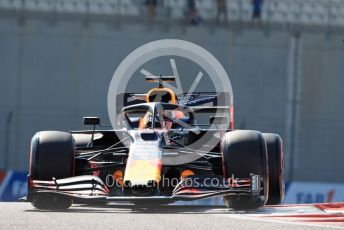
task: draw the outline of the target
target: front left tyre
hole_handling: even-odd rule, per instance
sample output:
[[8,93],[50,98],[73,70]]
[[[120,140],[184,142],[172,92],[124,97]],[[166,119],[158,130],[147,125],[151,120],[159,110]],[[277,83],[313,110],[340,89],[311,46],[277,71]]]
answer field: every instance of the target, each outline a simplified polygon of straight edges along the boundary
[[233,175],[238,178],[249,178],[252,173],[261,177],[262,181],[262,190],[261,195],[257,198],[245,195],[230,195],[224,196],[224,202],[227,207],[233,209],[240,210],[256,209],[265,205],[268,198],[269,184],[268,168],[266,144],[262,134],[258,131],[246,130],[236,130],[225,133],[221,145],[222,146],[223,170],[224,177],[227,179]]
[[[50,180],[71,177],[74,175],[74,140],[71,133],[56,131],[43,131],[35,134],[31,141],[30,162],[30,171],[29,180]],[[72,199],[56,195],[38,194],[32,193],[31,202],[33,206],[39,209],[55,210],[66,209],[72,205]],[[29,188],[29,194],[31,188]]]

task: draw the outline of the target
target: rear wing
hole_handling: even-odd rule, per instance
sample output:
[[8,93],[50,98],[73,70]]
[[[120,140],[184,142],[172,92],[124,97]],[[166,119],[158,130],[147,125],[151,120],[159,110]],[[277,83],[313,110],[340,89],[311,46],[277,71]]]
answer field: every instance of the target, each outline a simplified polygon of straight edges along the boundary
[[146,81],[149,82],[171,82],[175,81],[175,76],[161,76],[163,75],[157,76],[152,76],[148,75],[150,76],[146,76]]
[[[230,106],[225,104],[231,101],[230,94],[225,92],[216,93],[212,92],[195,92],[193,93],[185,93],[176,95],[177,99],[177,104],[190,107],[196,107],[200,106],[204,107],[223,106]],[[119,93],[116,98],[117,105],[123,105],[123,107],[136,104],[142,103],[146,103],[146,93]],[[118,108],[119,111],[122,108]]]
[[[214,116],[229,116],[230,122],[230,128],[233,128],[233,108],[231,95],[227,92],[195,92],[191,93],[184,93],[176,95],[178,104],[192,108],[195,113],[196,119],[201,123],[205,123],[205,119],[207,120],[206,123],[208,123],[209,117]],[[117,95],[116,100],[117,100],[116,104],[121,106],[117,106],[116,110],[117,116],[121,117],[121,108],[128,106],[142,103],[146,103],[146,94],[142,93],[122,93]],[[228,104],[229,101],[232,104]]]

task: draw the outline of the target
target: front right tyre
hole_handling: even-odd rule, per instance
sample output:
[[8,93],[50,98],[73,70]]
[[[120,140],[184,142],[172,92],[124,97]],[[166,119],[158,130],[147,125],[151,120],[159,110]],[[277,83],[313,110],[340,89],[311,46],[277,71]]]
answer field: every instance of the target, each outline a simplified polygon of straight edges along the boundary
[[[50,180],[71,177],[74,175],[74,139],[71,133],[55,131],[43,131],[35,134],[31,141],[30,162],[30,171],[29,180]],[[38,194],[32,193],[31,202],[33,206],[39,209],[55,210],[68,209],[72,204],[72,199],[56,195],[46,194]],[[29,188],[29,194],[30,192],[31,188]]]

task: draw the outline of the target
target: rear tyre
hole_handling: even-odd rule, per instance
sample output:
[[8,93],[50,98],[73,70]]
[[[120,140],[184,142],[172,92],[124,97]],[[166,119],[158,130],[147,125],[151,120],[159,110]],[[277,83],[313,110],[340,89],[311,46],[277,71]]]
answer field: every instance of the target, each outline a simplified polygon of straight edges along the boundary
[[[30,176],[32,180],[51,180],[54,178],[58,179],[63,178],[72,177],[74,174],[74,139],[70,133],[55,131],[45,131],[36,133],[32,139],[31,143],[30,164]],[[32,205],[37,208],[40,209],[56,210],[69,208],[72,204],[72,199],[56,195],[40,194],[35,194],[32,198]]]
[[262,176],[262,187],[263,189],[260,197],[255,199],[251,196],[237,195],[230,195],[224,196],[224,203],[229,208],[239,210],[256,209],[264,205],[268,198],[268,189],[269,185],[268,170],[266,145],[264,139],[261,133],[257,131],[245,130],[234,130],[226,133],[222,141],[223,171],[225,178],[230,178],[233,173],[236,178],[249,178],[251,173]]
[[279,204],[283,201],[285,193],[284,172],[284,165],[283,146],[281,137],[279,135],[271,133],[264,133],[263,136],[265,140],[267,146],[268,156],[269,178],[269,198],[267,202],[268,205],[274,205]]

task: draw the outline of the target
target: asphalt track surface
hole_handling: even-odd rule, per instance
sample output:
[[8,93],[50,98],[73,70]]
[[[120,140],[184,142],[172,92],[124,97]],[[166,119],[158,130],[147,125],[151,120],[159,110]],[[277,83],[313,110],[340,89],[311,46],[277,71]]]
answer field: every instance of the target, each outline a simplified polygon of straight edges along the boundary
[[247,213],[230,211],[221,206],[167,206],[147,208],[136,208],[130,205],[111,205],[104,207],[93,207],[78,205],[74,205],[66,211],[55,212],[38,210],[32,207],[30,203],[24,202],[19,202],[15,203],[0,203],[0,230],[21,229],[33,230],[76,229],[99,229],[103,230],[108,229],[184,229],[192,230],[193,229],[201,230],[224,229],[252,229],[256,230],[265,229],[291,229],[295,230],[300,229],[324,229],[343,228],[344,226],[332,227],[328,225],[315,225],[311,223],[297,223],[293,222],[272,220],[253,217],[256,213],[269,214],[269,209],[261,209],[260,211]]

